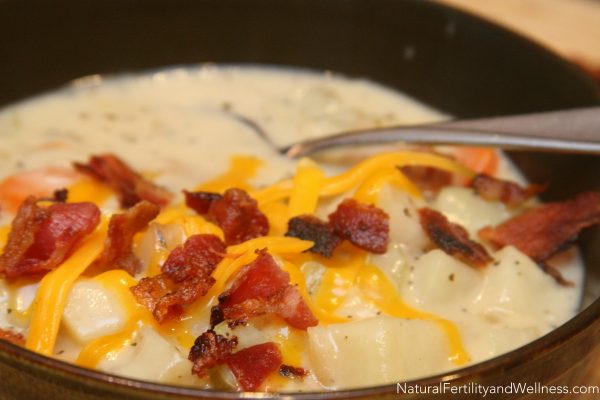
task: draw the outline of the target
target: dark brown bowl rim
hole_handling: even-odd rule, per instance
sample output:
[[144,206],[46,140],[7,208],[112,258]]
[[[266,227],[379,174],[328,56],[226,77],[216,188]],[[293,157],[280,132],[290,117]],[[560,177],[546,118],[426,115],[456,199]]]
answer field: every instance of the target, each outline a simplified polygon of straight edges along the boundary
[[[80,378],[95,381],[101,384],[116,385],[124,389],[128,388],[156,394],[175,395],[186,397],[228,399],[247,399],[251,398],[268,399],[273,398],[306,400],[311,399],[354,398],[369,395],[397,394],[397,383],[371,387],[326,392],[254,393],[249,397],[250,393],[217,391],[170,385],[160,384],[118,376],[80,367],[60,360],[47,357],[30,351],[5,341],[0,341],[0,350],[15,357],[47,369],[59,371],[76,379]],[[583,331],[600,318],[600,299],[596,299],[593,303],[564,324],[545,335],[524,346],[499,356],[473,365],[428,377],[399,383],[405,383],[409,386],[426,386],[437,385],[441,382],[453,383],[468,377],[480,377],[498,370],[506,371],[545,352],[549,352]]]
[[[384,385],[362,388],[321,392],[298,392],[270,393],[226,392],[154,383],[109,374],[81,367],[63,361],[38,354],[0,339],[0,351],[41,370],[53,371],[65,375],[69,379],[88,384],[96,384],[108,391],[121,391],[134,390],[137,395],[149,394],[173,396],[183,398],[248,399],[292,399],[297,400],[343,398],[355,398],[367,396],[398,394],[396,382]],[[415,380],[398,382],[411,386],[430,386],[445,382],[450,384],[470,378],[481,377],[499,370],[506,371],[526,361],[553,350],[585,330],[600,319],[600,297],[567,322],[543,336],[519,348],[488,360],[455,370]],[[590,86],[594,86],[593,80],[574,65],[565,60],[542,44],[495,24],[487,19],[453,7],[426,1],[427,6],[441,8],[451,13],[466,14],[492,29],[500,31],[511,40],[520,42],[527,45],[543,57],[550,58],[563,63],[566,68],[571,70]],[[600,104],[600,90],[598,90],[598,101]]]

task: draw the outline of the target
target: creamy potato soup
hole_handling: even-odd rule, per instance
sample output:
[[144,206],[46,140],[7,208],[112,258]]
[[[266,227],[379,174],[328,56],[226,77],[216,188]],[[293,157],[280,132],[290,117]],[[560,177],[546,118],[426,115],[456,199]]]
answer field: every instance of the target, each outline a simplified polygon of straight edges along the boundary
[[333,74],[271,68],[202,66],[107,78],[93,76],[79,80],[69,87],[8,107],[0,112],[0,234],[0,337],[39,353],[116,375],[161,383],[227,390],[270,391],[320,391],[372,386],[428,376],[486,360],[524,345],[566,322],[578,309],[584,272],[576,250],[557,251],[564,243],[538,243],[536,230],[524,238],[513,236],[514,225],[536,220],[549,209],[583,209],[595,200],[594,193],[546,206],[537,203],[538,187],[527,185],[503,155],[492,149],[387,147],[381,151],[341,152],[342,157],[289,160],[276,149],[306,139],[357,128],[430,122],[446,116],[400,93],[365,80],[350,79]]

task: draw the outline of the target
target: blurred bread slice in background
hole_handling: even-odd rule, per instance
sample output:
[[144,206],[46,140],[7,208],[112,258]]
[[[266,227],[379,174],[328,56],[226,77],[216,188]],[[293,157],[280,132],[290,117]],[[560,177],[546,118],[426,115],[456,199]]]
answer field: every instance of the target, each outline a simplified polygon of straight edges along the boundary
[[438,2],[450,5],[483,17],[529,37],[534,40],[576,63],[600,80],[600,0],[437,0]]

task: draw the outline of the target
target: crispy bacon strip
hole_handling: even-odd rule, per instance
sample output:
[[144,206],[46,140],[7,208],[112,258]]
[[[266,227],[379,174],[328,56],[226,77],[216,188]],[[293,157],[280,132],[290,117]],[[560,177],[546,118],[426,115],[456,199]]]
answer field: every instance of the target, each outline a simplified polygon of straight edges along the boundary
[[141,268],[141,261],[133,254],[132,249],[133,238],[135,234],[145,229],[152,220],[157,216],[160,211],[160,207],[147,201],[143,200],[121,214],[117,214],[112,216],[109,223],[108,232],[103,251],[97,260],[92,264],[92,268],[109,269],[122,269],[133,275],[139,272]]
[[205,295],[215,281],[211,276],[212,271],[222,259],[226,251],[224,243],[217,237],[213,235],[194,235],[189,237],[183,245],[173,250],[161,268],[163,273],[153,277],[144,278],[135,286],[131,290],[138,302],[152,311],[155,318],[159,323],[178,317],[183,313],[185,306],[191,304],[199,298]]
[[129,208],[141,201],[145,200],[157,205],[162,206],[167,205],[171,199],[172,195],[165,189],[151,182],[135,171],[123,161],[113,154],[93,155],[87,163],[74,163],[75,169],[92,177],[106,184],[116,191],[120,203],[123,208]]
[[191,192],[184,190],[183,192],[185,197],[186,205],[196,211],[198,214],[203,215],[209,212],[211,205],[215,202],[222,199],[223,197],[220,193],[204,192]]
[[193,364],[192,373],[197,375],[202,378],[208,376],[208,370],[213,367],[226,362],[227,358],[231,355],[238,343],[238,339],[235,335],[230,339],[216,333],[212,330],[208,330],[199,336],[196,340],[189,353],[188,358]]
[[338,205],[336,211],[329,215],[329,223],[335,233],[341,237],[348,240],[358,247],[371,252],[381,254],[386,252],[389,239],[389,216],[381,209],[375,206],[362,204],[353,199],[347,199]]
[[21,333],[17,333],[11,330],[4,329],[0,328],[0,340],[5,340],[13,344],[20,346],[24,346],[25,344],[25,339]]
[[486,174],[477,174],[471,182],[471,187],[483,198],[487,200],[500,201],[510,207],[515,207],[544,190],[546,186],[531,184],[526,189],[513,182],[499,179]]
[[496,227],[485,227],[479,231],[479,236],[499,248],[508,245],[513,245],[538,263],[542,263],[572,245],[581,230],[592,225],[600,223],[600,194],[596,192],[584,192],[567,201],[550,203],[538,206],[508,220]]
[[314,242],[314,246],[309,251],[320,254],[327,258],[331,257],[334,250],[341,242],[341,238],[337,235],[329,224],[311,215],[303,215],[292,218],[288,221],[288,230],[285,235],[286,236],[299,238],[305,240],[309,240]]
[[186,204],[200,214],[205,215],[211,221],[220,226],[224,233],[226,245],[235,245],[254,238],[267,235],[269,230],[269,223],[267,218],[258,208],[257,202],[253,199],[242,189],[230,188],[222,196],[216,193],[204,192],[184,192],[186,197]]
[[249,347],[241,350],[228,357],[226,363],[236,378],[241,388],[245,391],[256,391],[269,375],[278,370],[282,362],[282,356],[281,352],[276,344],[272,342],[268,342]]
[[236,277],[229,290],[219,296],[219,304],[213,308],[211,322],[220,322],[219,319],[233,321],[233,325],[242,323],[253,317],[265,314],[276,314],[283,318],[288,324],[296,328],[304,330],[309,327],[317,325],[318,321],[314,316],[299,292],[298,288],[290,284],[290,278],[288,273],[279,268],[272,256],[262,249],[255,261],[243,268]]
[[308,371],[302,368],[298,367],[290,366],[291,365],[282,364],[279,369],[279,374],[284,377],[292,379],[300,378],[304,378],[308,373]]
[[451,173],[434,167],[424,166],[409,166],[403,166],[399,168],[401,172],[419,188],[423,192],[435,194],[439,192],[442,188],[451,184],[453,178]]
[[482,268],[489,264],[493,260],[482,245],[470,239],[466,230],[458,224],[451,223],[444,215],[430,208],[419,208],[420,224],[432,242],[446,253],[458,259],[475,268]]
[[79,203],[56,203],[46,207],[39,206],[37,200],[33,197],[28,197],[21,205],[16,216],[13,221],[8,240],[0,259],[0,273],[9,279],[25,275],[41,275],[58,266],[65,260],[80,241],[95,229],[100,219],[100,210],[92,203],[85,202]]
[[282,355],[277,345],[272,342],[263,343],[249,347],[233,353],[238,343],[236,335],[229,339],[216,333],[212,330],[208,330],[197,338],[188,355],[188,359],[193,362],[192,373],[202,378],[207,376],[209,369],[222,364],[226,364],[235,376],[241,388],[246,391],[252,391],[257,390],[264,380],[272,373],[278,370],[282,362]]

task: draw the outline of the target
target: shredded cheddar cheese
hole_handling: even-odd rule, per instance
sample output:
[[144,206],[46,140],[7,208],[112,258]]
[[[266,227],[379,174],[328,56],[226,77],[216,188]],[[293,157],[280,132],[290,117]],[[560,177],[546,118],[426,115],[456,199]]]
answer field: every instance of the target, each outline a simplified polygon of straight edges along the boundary
[[[78,365],[94,369],[105,357],[118,351],[133,340],[143,325],[150,325],[164,335],[170,336],[185,348],[191,347],[195,340],[194,321],[208,316],[211,307],[241,269],[256,259],[258,250],[266,249],[275,256],[282,269],[289,274],[291,283],[296,286],[309,308],[321,324],[343,323],[351,321],[346,317],[338,315],[338,311],[345,301],[350,290],[358,290],[362,298],[390,316],[431,321],[443,331],[448,340],[451,360],[457,365],[465,364],[469,359],[456,324],[430,313],[421,311],[405,304],[395,287],[380,269],[368,263],[370,254],[347,243],[341,245],[330,260],[308,252],[314,242],[284,236],[289,218],[304,214],[314,214],[321,198],[348,192],[361,203],[376,204],[383,186],[390,184],[416,198],[421,198],[420,190],[397,168],[406,165],[428,165],[468,177],[473,173],[458,163],[439,155],[404,151],[381,154],[367,159],[340,175],[327,177],[313,161],[305,158],[299,162],[296,175],[291,179],[254,191],[248,182],[263,163],[254,157],[233,156],[228,170],[220,176],[199,186],[197,190],[222,192],[231,187],[249,190],[269,220],[270,230],[269,236],[256,238],[227,248],[227,253],[212,273],[215,283],[201,300],[188,308],[183,318],[157,325],[150,311],[138,304],[129,289],[138,282],[122,270],[107,271],[92,278],[113,291],[126,311],[128,323],[118,332],[92,341],[84,347],[76,361]],[[72,285],[101,251],[107,223],[103,221],[102,226],[95,231],[65,263],[47,275],[42,281],[32,308],[30,330],[26,345],[28,349],[47,355],[52,353],[67,296]],[[217,226],[191,211],[182,203],[164,209],[153,222],[165,225],[172,224],[181,227],[184,237],[200,234],[213,234],[223,239],[223,231]],[[307,339],[307,333],[286,327],[275,338],[283,354],[284,363],[300,366]],[[76,201],[89,200],[103,201],[110,193],[106,187],[86,180],[78,183],[70,188],[71,199]],[[316,262],[325,268],[315,293],[309,293],[302,267],[306,262]],[[158,274],[169,253],[163,246],[156,245],[151,256],[146,275],[151,276]],[[5,244],[10,227],[2,227],[0,231],[0,245]],[[268,385],[285,386],[276,378],[270,378]]]
[[269,202],[259,207],[262,213],[266,216],[269,221],[269,236],[283,236],[287,232],[288,224],[288,206],[282,201],[272,201],[274,202]]
[[418,310],[406,304],[399,295],[397,290],[381,269],[371,265],[363,265],[357,275],[356,278],[357,285],[361,288],[363,294],[369,299],[382,311],[391,316],[409,319],[417,319],[435,322],[446,336],[449,342],[450,354],[450,360],[457,365],[462,365],[468,362],[470,358],[462,342],[459,330],[455,324],[434,314]]
[[422,198],[420,191],[416,185],[409,180],[398,168],[386,169],[388,170],[377,171],[366,178],[355,192],[354,197],[357,201],[367,204],[375,204],[378,202],[380,192],[385,184],[392,184],[397,188],[403,190],[416,198]]
[[5,227],[0,227],[0,248],[3,248],[5,245],[8,239],[8,236],[10,232],[11,227],[9,226],[3,226]]
[[[472,177],[473,173],[470,169],[444,156],[428,153],[405,151],[380,154],[366,159],[342,174],[325,179],[320,192],[320,196],[333,196],[346,192],[359,185],[368,177],[378,171],[410,165],[424,165],[434,167],[466,177]],[[286,180],[272,186],[253,192],[254,196],[261,205],[269,202],[289,198],[294,188],[294,180]],[[403,185],[413,192],[415,187]]]
[[90,201],[97,204],[101,204],[106,201],[109,197],[113,195],[111,188],[104,184],[88,178],[85,178],[68,187],[68,201],[73,203],[78,202]]
[[324,175],[320,168],[310,159],[304,158],[299,161],[296,174],[293,180],[294,184],[289,201],[289,208],[288,219],[303,214],[313,214],[316,209],[319,197],[319,193],[324,182]]
[[328,319],[333,320],[337,319],[341,322],[346,322],[348,319],[342,319],[334,313],[341,306],[350,288],[354,286],[355,279],[361,267],[365,262],[367,254],[364,250],[357,249],[347,245],[343,245],[343,248],[339,248],[335,257],[330,260],[323,260],[326,269],[317,292],[314,298],[314,305],[328,315]]
[[229,169],[220,176],[212,180],[199,185],[196,189],[197,190],[221,193],[230,188],[237,188],[245,190],[253,189],[248,182],[248,181],[255,176],[259,168],[263,163],[262,161],[254,157],[237,155],[232,157],[230,161]]
[[333,323],[346,322],[346,319],[336,316],[335,313],[330,311],[312,299],[307,290],[304,275],[300,269],[294,263],[283,260],[282,263],[282,269],[289,273],[291,283],[299,288],[301,294],[311,311],[319,321],[320,323],[329,324]]
[[268,249],[270,253],[279,254],[283,254],[287,253],[292,254],[301,253],[309,249],[313,246],[313,242],[292,237],[277,237],[266,236],[252,239],[237,245],[229,246],[227,250],[227,254],[242,254],[248,252],[253,252],[264,248]]
[[377,171],[410,165],[425,165],[434,167],[468,177],[473,175],[472,171],[460,164],[448,158],[434,154],[406,151],[404,152],[393,152],[380,154],[369,158],[361,162],[347,171],[335,177],[328,178],[321,192],[321,196],[330,196],[339,194],[350,190],[361,183],[367,177]]
[[176,218],[169,223],[179,225],[183,227],[186,237],[198,234],[211,234],[216,236],[223,240],[224,236],[223,231],[219,227],[212,223],[205,220],[203,217],[195,215],[187,216],[181,216]]
[[154,222],[161,224],[166,224],[170,223],[178,218],[188,215],[192,215],[189,210],[185,204],[178,204],[169,207],[165,209],[155,218]]

